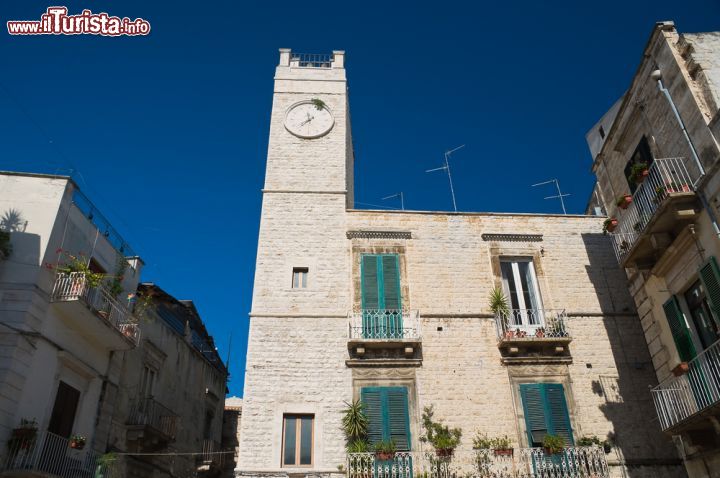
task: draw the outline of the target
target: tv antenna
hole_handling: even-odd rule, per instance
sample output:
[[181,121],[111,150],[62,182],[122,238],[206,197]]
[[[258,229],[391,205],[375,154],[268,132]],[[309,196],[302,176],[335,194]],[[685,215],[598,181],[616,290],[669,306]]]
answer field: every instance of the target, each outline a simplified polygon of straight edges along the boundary
[[567,215],[567,214],[563,198],[572,195],[570,194],[563,194],[560,188],[558,179],[554,178],[553,179],[546,181],[538,183],[532,185],[532,187],[554,183],[556,187],[558,194],[553,196],[548,196],[543,199],[560,199],[561,207],[562,205],[563,214]]
[[457,147],[444,153],[444,157],[445,165],[441,167],[428,170],[424,171],[427,173],[441,170],[445,170],[448,176],[451,194],[453,203],[454,211],[457,212],[457,208],[454,190],[452,180],[450,167],[449,163],[449,159],[450,155],[461,148],[465,147],[465,144]]
[[404,212],[404,197],[403,192],[400,192],[389,196],[383,197],[382,200],[386,200],[399,197],[400,199],[401,204],[401,208]]

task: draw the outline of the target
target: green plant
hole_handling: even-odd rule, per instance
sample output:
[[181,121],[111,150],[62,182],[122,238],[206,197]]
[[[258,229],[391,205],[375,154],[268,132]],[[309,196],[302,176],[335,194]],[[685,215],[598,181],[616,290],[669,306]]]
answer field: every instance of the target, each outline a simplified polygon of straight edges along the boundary
[[629,181],[637,183],[642,181],[643,176],[644,178],[644,173],[648,168],[648,164],[644,162],[639,162],[632,165],[628,179]]
[[473,449],[508,449],[512,448],[512,442],[507,435],[500,437],[489,438],[487,435],[478,433],[473,439]]
[[613,445],[610,439],[601,440],[601,439],[594,435],[587,435],[580,438],[577,442],[578,446],[598,446],[604,449],[605,453],[609,453],[611,450]]
[[5,231],[0,230],[0,259],[9,257],[12,252],[12,245],[10,242],[10,233]]
[[503,291],[500,287],[495,287],[490,294],[490,299],[489,303],[491,311],[497,316],[507,316],[510,311],[508,303],[508,300]]
[[615,218],[609,218],[604,221],[603,226],[603,233],[605,234],[609,232],[612,232],[617,225],[617,219]]
[[566,445],[564,438],[556,435],[546,434],[543,440],[543,448],[550,454],[557,454],[563,451]]
[[374,445],[374,452],[378,454],[394,454],[397,449],[395,442],[391,439],[392,440],[383,440],[379,442]]
[[337,464],[337,468],[338,472],[343,473],[344,473],[344,466],[343,464],[339,464],[338,466]]
[[113,297],[117,298],[123,291],[122,282],[124,279],[124,275],[128,267],[128,263],[126,259],[120,255],[118,255],[116,266],[115,274],[106,282],[105,286],[108,291]]
[[317,98],[312,98],[311,101],[318,111],[320,111],[328,107],[326,105],[321,99]]
[[423,426],[426,433],[419,439],[424,442],[429,442],[436,450],[454,450],[459,444],[461,440],[462,432],[461,428],[450,428],[439,421],[437,422],[433,420],[434,414],[434,406],[424,407],[422,418]]
[[46,264],[46,267],[51,270],[54,269],[61,273],[82,273],[85,277],[87,286],[93,288],[99,286],[104,276],[103,274],[92,271],[89,266],[90,260],[82,254],[83,253],[75,255],[61,249],[57,250],[59,256],[58,265]]
[[370,446],[366,439],[357,439],[350,442],[346,445],[346,449],[348,453],[365,453],[370,451]]
[[346,441],[349,443],[366,438],[369,420],[364,410],[364,404],[359,400],[355,400],[350,403],[345,402],[346,407],[343,413],[342,420],[342,427],[346,437]]

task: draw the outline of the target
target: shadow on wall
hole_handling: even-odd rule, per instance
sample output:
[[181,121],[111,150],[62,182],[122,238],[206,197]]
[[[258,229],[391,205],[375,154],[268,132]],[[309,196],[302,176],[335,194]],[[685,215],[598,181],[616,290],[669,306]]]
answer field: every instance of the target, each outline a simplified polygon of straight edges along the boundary
[[25,232],[28,222],[18,210],[12,208],[5,211],[0,218],[0,230],[10,233],[11,251],[9,257],[0,262],[0,283],[6,282],[19,283],[35,283],[41,262],[41,237],[37,234]]
[[6,210],[0,218],[0,230],[7,232],[25,232],[28,224],[28,221],[24,219],[21,212],[11,207],[10,209]]
[[608,431],[608,435],[615,443],[615,448],[611,453],[610,458],[617,454],[626,464],[629,478],[647,477],[650,470],[657,477],[658,468],[653,469],[645,467],[662,465],[666,466],[665,476],[687,476],[671,439],[661,432],[650,391],[657,381],[641,323],[628,289],[628,281],[624,271],[618,264],[609,237],[601,233],[581,235],[590,261],[585,270],[597,293],[603,315],[603,321],[617,368],[617,374],[598,375],[592,382],[592,393],[605,399],[600,408],[614,429]]

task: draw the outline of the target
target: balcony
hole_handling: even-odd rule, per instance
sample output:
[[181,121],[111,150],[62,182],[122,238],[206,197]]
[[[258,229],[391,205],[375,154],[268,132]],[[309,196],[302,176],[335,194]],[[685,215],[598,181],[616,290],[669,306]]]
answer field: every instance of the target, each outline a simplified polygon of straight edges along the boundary
[[420,315],[418,311],[387,309],[359,309],[348,314],[348,348],[351,359],[345,362],[350,366],[365,365],[420,365],[422,360],[421,351]]
[[477,450],[466,452],[456,452],[452,458],[437,458],[433,452],[397,452],[393,460],[378,460],[374,453],[359,453],[347,454],[347,478],[443,478],[466,477],[519,478],[609,478],[609,471],[605,454],[601,447],[592,447],[569,447],[557,454],[546,454],[542,448],[528,448],[514,449],[512,455],[496,455],[493,450]]
[[620,264],[624,267],[635,265],[641,268],[651,268],[670,244],[682,227],[696,219],[699,207],[695,189],[695,182],[688,171],[683,158],[655,159],[648,171],[648,175],[638,187],[632,197],[632,201],[626,210],[618,209],[618,225],[612,235],[614,250]]
[[145,451],[153,451],[160,450],[175,440],[178,420],[178,415],[168,408],[151,398],[136,399],[131,405],[130,412],[127,422],[127,441],[135,444],[137,449]]
[[7,443],[7,453],[0,464],[3,476],[83,478],[93,478],[99,465],[106,469],[103,476],[110,477],[120,476],[107,469],[108,465],[100,465],[98,456],[91,448],[89,443],[82,449],[72,448],[68,439],[62,437],[46,431],[39,431],[34,437],[12,438]]
[[89,338],[96,343],[102,341],[110,350],[125,350],[130,349],[138,345],[140,337],[140,330],[136,319],[129,310],[116,299],[102,286],[91,287],[83,273],[57,273],[51,296],[51,302],[56,303],[62,312],[61,317],[71,327]]
[[232,466],[234,451],[227,452],[222,450],[221,444],[210,439],[203,440],[201,460],[196,470],[200,476],[217,476],[220,472],[226,468],[226,455],[230,455],[230,465]]
[[688,373],[666,380],[652,390],[652,394],[662,430],[674,433],[696,429],[701,429],[709,424],[708,416],[720,416],[720,341],[718,341],[688,363]]
[[505,363],[536,361],[541,358],[546,361],[561,362],[570,362],[568,346],[572,339],[566,324],[567,316],[564,309],[511,309],[507,312],[496,315],[496,325],[498,340],[498,345]]

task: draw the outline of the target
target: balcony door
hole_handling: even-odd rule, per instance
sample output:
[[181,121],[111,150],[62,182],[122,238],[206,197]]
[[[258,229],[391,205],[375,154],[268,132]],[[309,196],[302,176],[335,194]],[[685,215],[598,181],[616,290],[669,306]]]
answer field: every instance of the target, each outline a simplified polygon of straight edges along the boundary
[[542,327],[544,323],[542,304],[532,259],[528,258],[505,258],[500,260],[503,286],[504,291],[510,302],[511,314],[509,318],[511,326],[525,326],[520,328],[533,333],[535,329]]
[[363,254],[361,258],[361,296],[363,337],[373,339],[403,338],[402,310],[400,282],[399,259],[397,254]]
[[48,431],[63,438],[69,438],[73,432],[73,428],[78,405],[80,398],[80,391],[60,380],[48,427]]
[[373,461],[374,477],[412,478],[412,457],[405,452],[409,452],[411,448],[408,403],[408,389],[404,387],[362,387],[361,392],[361,399],[369,421],[368,428],[368,441],[371,447],[378,443],[391,441],[395,443],[398,453],[391,460],[381,460],[377,458]]

